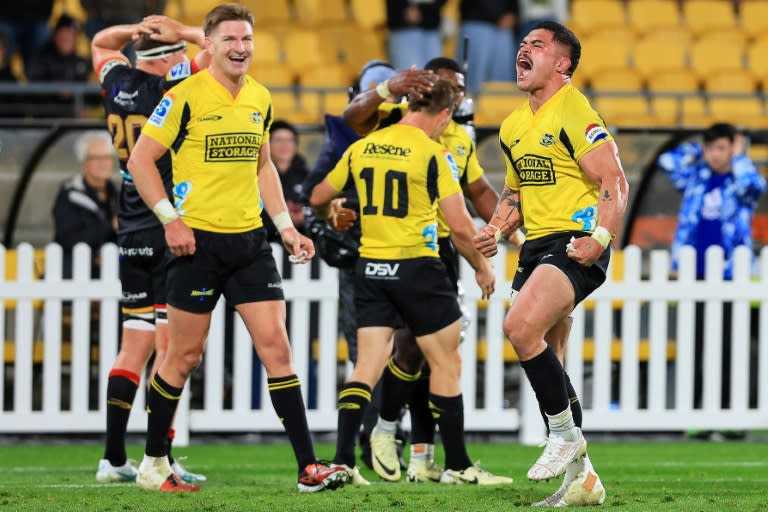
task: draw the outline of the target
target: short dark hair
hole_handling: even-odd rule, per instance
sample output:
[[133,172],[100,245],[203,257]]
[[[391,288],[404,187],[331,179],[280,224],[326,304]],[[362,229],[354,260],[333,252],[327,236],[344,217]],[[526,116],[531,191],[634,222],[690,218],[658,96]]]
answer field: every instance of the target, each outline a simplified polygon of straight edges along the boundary
[[440,78],[434,83],[431,92],[424,94],[422,98],[418,99],[413,98],[409,100],[409,111],[416,112],[422,111],[431,114],[436,114],[447,108],[451,112],[453,112],[456,100],[456,95],[452,85],[448,80]]
[[235,3],[226,3],[214,7],[206,16],[203,26],[205,35],[208,36],[221,23],[227,21],[247,21],[253,28],[254,22],[253,15],[249,9],[242,5]]
[[270,134],[273,134],[277,130],[285,129],[289,131],[293,134],[294,138],[298,139],[298,132],[294,125],[284,120],[280,119],[276,119],[270,126]]
[[446,57],[436,57],[427,62],[423,69],[427,70],[436,71],[440,69],[447,69],[453,71],[457,73],[463,73],[460,67],[456,61],[450,58]]
[[716,123],[707,128],[703,133],[703,140],[706,145],[720,138],[726,138],[731,142],[733,142],[737,133],[737,130],[735,126],[729,123]]
[[566,72],[566,75],[572,76],[576,69],[580,60],[581,52],[581,44],[577,36],[569,29],[565,26],[554,21],[543,21],[536,24],[531,30],[543,29],[549,31],[553,34],[553,41],[564,46],[568,47],[570,53],[569,57],[571,61],[571,65]]

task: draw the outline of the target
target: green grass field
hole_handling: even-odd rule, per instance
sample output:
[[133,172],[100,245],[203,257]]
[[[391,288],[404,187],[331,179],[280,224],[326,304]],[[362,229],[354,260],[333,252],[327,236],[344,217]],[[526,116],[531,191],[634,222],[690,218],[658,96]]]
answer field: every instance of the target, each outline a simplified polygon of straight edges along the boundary
[[[284,512],[297,510],[316,511],[505,511],[530,508],[529,504],[548,495],[559,485],[559,481],[535,484],[525,479],[525,473],[541,449],[510,444],[472,444],[469,452],[490,471],[515,477],[515,485],[500,487],[444,486],[433,484],[384,483],[366,469],[363,474],[374,483],[369,487],[347,487],[339,490],[313,494],[299,494],[296,489],[295,466],[291,450],[288,445],[205,444],[176,449],[177,455],[190,457],[184,463],[191,470],[206,473],[210,480],[200,494],[166,495],[143,492],[129,484],[97,484],[93,475],[102,452],[100,444],[0,445],[0,511],[7,511],[210,511],[257,511]],[[590,443],[590,454],[609,494],[603,508],[613,511],[735,511],[754,512],[768,510],[768,443],[752,442],[670,442],[598,443]],[[318,445],[317,450],[321,456],[329,456],[333,450],[330,445]],[[141,447],[132,444],[128,455],[139,458]]]

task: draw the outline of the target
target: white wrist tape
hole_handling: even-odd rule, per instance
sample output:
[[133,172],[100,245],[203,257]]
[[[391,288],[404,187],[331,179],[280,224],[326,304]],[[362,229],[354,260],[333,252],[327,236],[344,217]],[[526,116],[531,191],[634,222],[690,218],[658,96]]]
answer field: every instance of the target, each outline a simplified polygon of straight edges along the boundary
[[594,230],[591,236],[593,239],[597,240],[604,249],[609,246],[614,237],[605,227],[599,226]]
[[290,216],[287,211],[283,211],[278,214],[270,218],[271,219],[279,233],[286,229],[294,227]]
[[163,198],[157,203],[155,205],[152,209],[153,212],[162,224],[165,225],[179,218],[179,216],[172,204],[170,202],[168,198]]
[[376,91],[379,96],[383,99],[387,99],[391,94],[388,84],[388,79],[376,85]]
[[502,236],[502,234],[501,229],[496,226],[489,224],[489,226],[495,229],[494,236],[495,240],[497,243],[501,240]]

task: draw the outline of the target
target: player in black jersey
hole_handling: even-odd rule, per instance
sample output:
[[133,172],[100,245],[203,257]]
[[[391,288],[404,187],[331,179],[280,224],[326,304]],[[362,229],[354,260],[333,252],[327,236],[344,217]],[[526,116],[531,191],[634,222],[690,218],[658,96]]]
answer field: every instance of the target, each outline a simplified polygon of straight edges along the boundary
[[[210,59],[206,52],[200,52],[192,63],[186,58],[185,51],[187,41],[202,46],[204,37],[201,29],[187,26],[164,16],[149,16],[141,24],[112,26],[96,34],[92,42],[93,65],[102,87],[107,124],[119,159],[123,179],[118,210],[118,236],[123,322],[122,341],[119,353],[110,372],[107,390],[107,426],[104,458],[100,461],[96,477],[101,482],[136,481],[136,467],[128,461],[125,449],[125,435],[130,411],[140,380],[140,375],[155,350],[154,372],[165,355],[167,340],[165,265],[168,255],[162,226],[138,195],[125,165],[144,124],[166,91],[197,70],[207,66]],[[170,153],[157,162],[169,197],[172,186]],[[171,458],[174,470],[181,479],[190,484],[206,480],[204,476],[190,473]],[[135,38],[136,64],[133,68],[120,49]],[[169,446],[174,435],[172,429],[169,433]]]

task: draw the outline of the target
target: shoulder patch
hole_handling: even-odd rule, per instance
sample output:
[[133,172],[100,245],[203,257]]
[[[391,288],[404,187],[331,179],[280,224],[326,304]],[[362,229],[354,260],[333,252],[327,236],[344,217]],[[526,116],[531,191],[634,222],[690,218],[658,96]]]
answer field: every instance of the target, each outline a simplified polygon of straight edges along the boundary
[[188,77],[192,75],[191,65],[189,61],[185,61],[171,68],[166,77],[168,81],[174,81],[183,79]]
[[169,113],[173,106],[173,94],[168,94],[161,100],[154,110],[147,122],[157,127],[162,127]]
[[115,60],[110,60],[104,63],[101,67],[99,71],[99,83],[103,83],[108,73],[113,69],[118,66],[128,66],[123,60],[113,59]]
[[451,171],[454,180],[459,181],[460,176],[459,175],[458,166],[452,154],[446,148],[443,153]]
[[607,138],[608,134],[604,127],[597,123],[591,123],[586,127],[585,132],[585,137],[588,143],[592,144],[600,140]]

